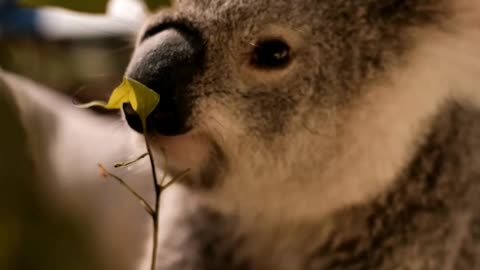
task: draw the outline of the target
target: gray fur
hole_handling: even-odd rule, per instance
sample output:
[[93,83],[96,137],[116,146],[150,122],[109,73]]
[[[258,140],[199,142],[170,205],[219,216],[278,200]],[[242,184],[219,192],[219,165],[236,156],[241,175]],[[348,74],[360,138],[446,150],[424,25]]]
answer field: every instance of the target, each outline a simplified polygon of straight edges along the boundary
[[[180,24],[199,32],[205,45],[206,57],[202,69],[189,84],[184,94],[193,106],[188,121],[195,128],[186,140],[194,146],[181,154],[162,137],[155,138],[157,148],[167,148],[167,155],[172,155],[172,173],[191,166],[194,172],[186,182],[191,196],[197,198],[201,206],[183,212],[174,230],[162,232],[166,236],[161,253],[161,268],[166,270],[217,269],[293,270],[298,269],[327,270],[393,269],[416,270],[463,270],[480,269],[480,112],[477,99],[480,86],[480,19],[480,5],[470,1],[395,0],[283,1],[233,0],[227,1],[177,0],[171,10],[162,11],[147,24],[137,46],[164,25]],[[290,44],[294,58],[291,65],[280,71],[259,71],[247,65],[255,41],[279,37]]]
[[[330,232],[326,240],[317,244],[304,242],[318,238],[324,224],[307,222],[299,225],[292,222],[293,229],[285,228],[285,224],[271,229],[285,232],[276,236],[280,242],[282,238],[293,238],[299,240],[288,251],[287,257],[295,256],[299,264],[294,268],[285,268],[277,263],[280,259],[263,254],[259,255],[245,255],[241,249],[258,241],[257,236],[243,232],[235,234],[237,218],[224,216],[207,209],[199,209],[193,214],[188,214],[177,229],[189,232],[184,244],[179,244],[175,230],[169,232],[176,246],[168,246],[177,252],[186,254],[164,269],[293,269],[332,270],[409,269],[431,270],[442,269],[471,270],[480,267],[480,205],[478,201],[480,194],[480,186],[477,181],[480,176],[480,154],[474,150],[480,148],[480,110],[470,107],[466,108],[457,104],[449,104],[437,119],[427,140],[419,149],[414,159],[398,178],[397,183],[391,190],[368,203],[344,209],[333,215],[335,226]],[[162,256],[169,256],[172,249]],[[269,244],[275,246],[275,241]]]
[[[479,226],[478,217],[480,210],[478,199],[480,188],[478,181],[480,174],[480,156],[476,150],[480,145],[478,139],[480,135],[480,111],[475,108],[463,108],[457,104],[452,104],[445,108],[445,112],[439,116],[428,139],[420,148],[414,159],[398,179],[395,186],[388,193],[365,205],[358,206],[339,213],[340,224],[330,236],[329,240],[313,253],[312,260],[317,260],[322,267],[315,266],[307,269],[477,269],[480,265],[480,242],[474,237]],[[466,256],[465,253],[474,253]]]

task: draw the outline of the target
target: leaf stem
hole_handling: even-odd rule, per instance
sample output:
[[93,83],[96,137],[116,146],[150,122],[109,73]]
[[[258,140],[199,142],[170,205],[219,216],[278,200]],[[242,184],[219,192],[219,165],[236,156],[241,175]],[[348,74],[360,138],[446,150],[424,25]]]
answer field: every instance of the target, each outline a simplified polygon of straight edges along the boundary
[[[156,173],[154,159],[150,145],[146,134],[144,134],[145,142],[150,162],[152,172],[153,180],[155,191],[155,202],[154,215],[152,215],[153,223],[153,242],[151,264],[151,270],[156,270],[156,261],[158,246],[158,234],[159,216],[160,200],[160,196],[162,189],[158,182],[157,174]],[[144,124],[144,126],[144,132],[146,129]]]
[[149,158],[152,172],[153,180],[155,188],[155,194],[157,198],[159,197],[160,193],[160,187],[157,176],[155,168],[154,158],[152,152],[149,142],[146,135],[144,135],[145,139],[145,142]]

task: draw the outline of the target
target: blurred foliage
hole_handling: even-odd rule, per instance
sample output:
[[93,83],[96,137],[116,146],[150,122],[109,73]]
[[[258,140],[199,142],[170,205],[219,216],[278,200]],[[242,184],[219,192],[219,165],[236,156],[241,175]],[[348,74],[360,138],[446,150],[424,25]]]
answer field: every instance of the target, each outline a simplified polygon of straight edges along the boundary
[[[133,47],[134,37],[128,37],[112,39],[84,40],[62,40],[52,41],[44,40],[33,37],[23,37],[0,40],[0,67],[13,72],[23,75],[73,97],[80,102],[85,102],[93,100],[105,100],[116,86],[120,84],[125,68],[128,63]],[[103,13],[108,0],[17,0],[21,5],[28,7],[57,6],[84,12]],[[169,0],[145,0],[150,9],[154,10],[169,3]]]
[[76,41],[72,40],[56,41],[49,41],[32,38],[23,38],[19,39],[0,40],[0,65],[3,69],[20,74],[74,97],[79,103],[98,99],[103,100],[107,98],[112,90],[121,82],[124,70],[127,65],[134,43],[129,39],[112,39]]
[[6,86],[2,82],[0,77],[0,121],[6,128],[0,134],[0,187],[0,269],[9,270],[27,270],[34,269],[43,270],[58,269],[81,270],[85,269],[94,270],[103,268],[97,264],[98,259],[93,253],[93,243],[88,241],[88,233],[80,225],[79,221],[75,220],[66,213],[48,206],[45,198],[38,193],[42,182],[35,175],[29,152],[26,135],[20,123],[19,114]]
[[[29,7],[52,6],[57,6],[79,11],[97,13],[104,13],[106,5],[109,0],[19,0],[19,3],[23,6]],[[151,10],[155,10],[161,6],[168,5],[169,0],[144,0],[150,9]]]
[[[102,269],[93,251],[93,243],[87,241],[89,232],[81,227],[82,222],[59,210],[52,210],[47,204],[47,200],[38,193],[42,180],[35,176],[25,135],[18,118],[19,114],[8,96],[2,95],[5,86],[0,82],[0,120],[5,127],[0,134],[0,269],[10,270],[45,269],[86,269],[91,270]],[[72,96],[82,102],[96,99],[106,99],[113,88],[119,84],[133,48],[133,38],[72,41],[74,40],[48,41],[33,37],[27,38],[0,40],[0,67],[33,79]],[[79,11],[101,13],[105,11],[107,0],[18,0],[20,4],[27,7],[50,6],[57,6]],[[146,0],[151,11],[168,2],[164,0]]]

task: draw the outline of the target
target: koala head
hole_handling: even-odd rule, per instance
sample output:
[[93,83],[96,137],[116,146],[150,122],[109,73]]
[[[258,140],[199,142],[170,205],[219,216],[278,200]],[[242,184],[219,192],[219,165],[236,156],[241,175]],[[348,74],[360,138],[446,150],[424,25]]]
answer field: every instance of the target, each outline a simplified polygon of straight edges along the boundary
[[[191,167],[192,172],[184,183],[202,197],[219,207],[248,215],[275,213],[275,217],[294,215],[310,218],[320,216],[340,207],[363,201],[388,187],[413,153],[420,134],[429,128],[426,122],[451,93],[451,89],[465,88],[473,80],[472,65],[465,55],[478,57],[477,47],[479,25],[473,14],[479,15],[476,1],[430,0],[360,0],[321,1],[315,0],[290,1],[256,0],[176,0],[171,9],[163,10],[151,18],[140,34],[126,75],[143,83],[158,92],[161,97],[160,105],[149,118],[147,134],[158,152],[163,148],[168,159],[169,171],[175,173]],[[133,129],[140,131],[139,119],[127,104],[124,109],[126,120]]]

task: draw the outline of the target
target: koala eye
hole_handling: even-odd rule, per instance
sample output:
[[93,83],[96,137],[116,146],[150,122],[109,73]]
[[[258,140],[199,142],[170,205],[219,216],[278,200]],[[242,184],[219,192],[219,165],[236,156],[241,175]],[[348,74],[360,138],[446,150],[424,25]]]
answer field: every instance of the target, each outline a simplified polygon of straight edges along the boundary
[[278,39],[269,40],[261,41],[253,45],[255,46],[252,57],[251,56],[250,64],[255,67],[261,69],[280,69],[286,67],[290,63],[291,59],[291,51],[289,45],[285,42]]

